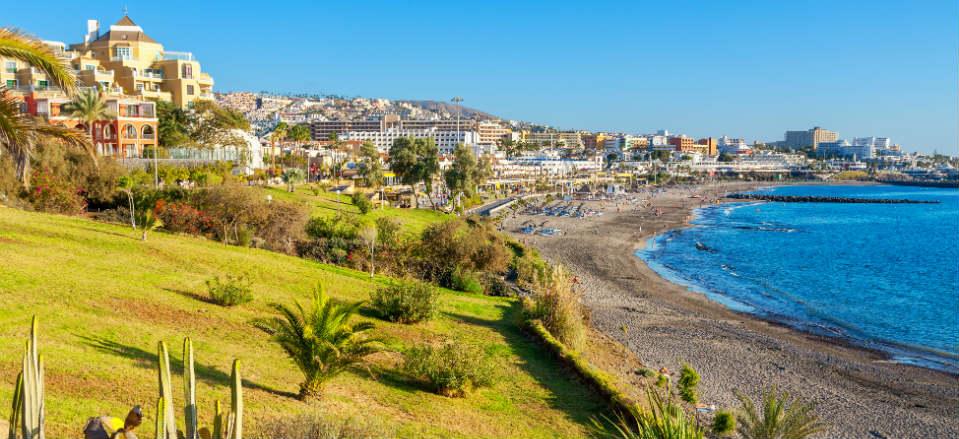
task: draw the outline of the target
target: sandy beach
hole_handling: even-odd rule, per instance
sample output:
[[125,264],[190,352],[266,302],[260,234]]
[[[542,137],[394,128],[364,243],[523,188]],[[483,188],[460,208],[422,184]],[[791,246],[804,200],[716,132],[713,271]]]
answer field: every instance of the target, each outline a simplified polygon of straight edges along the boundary
[[[774,385],[816,405],[819,415],[831,425],[824,438],[938,438],[959,437],[959,377],[938,371],[893,363],[880,353],[851,346],[841,341],[807,334],[728,309],[678,285],[666,281],[633,254],[653,235],[688,224],[692,209],[699,206],[703,197],[715,197],[735,188],[728,185],[671,190],[649,198],[651,206],[617,205],[610,201],[587,201],[584,205],[605,215],[588,218],[564,218],[516,214],[503,220],[503,229],[540,250],[548,260],[566,265],[578,276],[594,328],[628,347],[648,368],[678,370],[682,362],[689,362],[702,374],[700,401],[720,407],[738,407],[734,389],[755,398],[766,388]],[[524,224],[545,222],[545,226],[561,229],[563,234],[547,237],[518,233]]]

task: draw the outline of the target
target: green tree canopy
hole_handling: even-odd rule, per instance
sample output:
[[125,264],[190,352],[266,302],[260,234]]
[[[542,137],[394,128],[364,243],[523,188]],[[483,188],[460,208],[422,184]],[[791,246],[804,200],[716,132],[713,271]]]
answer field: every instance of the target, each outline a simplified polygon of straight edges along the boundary
[[365,142],[361,145],[360,152],[359,174],[363,179],[367,186],[375,188],[383,184],[383,168],[380,159],[379,152],[374,144],[370,142]]
[[470,148],[460,143],[454,151],[454,161],[452,165],[444,174],[444,180],[452,193],[461,192],[468,197],[472,197],[475,193],[478,186],[484,183],[492,174],[490,161],[485,157],[479,160]]
[[305,142],[311,140],[311,133],[308,124],[298,124],[286,130],[286,136],[287,140],[298,142]]
[[390,150],[389,165],[399,179],[401,183],[413,186],[415,199],[415,185],[421,182],[425,185],[428,193],[432,193],[432,180],[439,171],[438,151],[433,138],[413,138],[405,137],[396,139]]

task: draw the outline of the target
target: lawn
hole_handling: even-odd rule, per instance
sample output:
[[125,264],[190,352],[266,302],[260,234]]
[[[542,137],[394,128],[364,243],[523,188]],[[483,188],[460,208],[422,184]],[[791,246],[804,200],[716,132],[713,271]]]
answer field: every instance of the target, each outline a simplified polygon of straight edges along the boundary
[[[249,323],[254,319],[270,315],[269,302],[305,301],[314,285],[321,284],[336,298],[348,301],[363,300],[388,278],[369,279],[366,274],[261,250],[234,247],[198,238],[152,233],[145,243],[131,229],[78,218],[32,213],[0,207],[0,394],[0,417],[6,417],[31,315],[40,317],[40,346],[46,362],[46,415],[49,437],[78,437],[86,418],[106,414],[122,418],[133,404],[142,404],[147,415],[140,437],[152,436],[153,410],[158,394],[155,364],[156,343],[164,339],[171,349],[178,420],[182,423],[182,385],[179,366],[183,336],[193,337],[198,377],[197,389],[201,423],[209,426],[214,399],[229,401],[228,379],[231,361],[237,357],[243,364],[247,426],[270,416],[310,411],[341,419],[371,419],[394,425],[400,437],[582,437],[588,433],[589,418],[604,412],[605,404],[566,372],[539,346],[518,329],[516,301],[444,291],[441,316],[430,322],[409,326],[381,322],[364,313],[396,349],[417,342],[453,338],[479,344],[496,358],[498,374],[495,384],[458,400],[428,393],[419,383],[395,371],[400,353],[377,354],[370,369],[356,368],[330,381],[319,401],[304,402],[295,398],[301,374],[283,353]],[[205,293],[204,281],[217,274],[248,272],[254,282],[255,301],[232,309],[217,307],[198,298]],[[403,210],[409,227],[422,227],[429,219],[418,211]],[[319,198],[304,190],[290,196],[310,200]],[[315,200],[315,212],[328,203]],[[279,199],[282,190],[271,191]]]
[[[293,193],[289,192],[283,187],[266,187],[257,189],[277,200],[292,201],[309,207],[313,216],[333,216],[339,213],[355,215],[360,215],[358,208],[352,204],[350,196],[321,191],[316,194],[306,185],[300,185]],[[363,217],[369,221],[373,221],[378,217],[388,216],[397,220],[403,225],[403,229],[411,233],[419,233],[430,224],[451,218],[450,216],[441,212],[425,209],[410,209],[385,207],[373,209]]]

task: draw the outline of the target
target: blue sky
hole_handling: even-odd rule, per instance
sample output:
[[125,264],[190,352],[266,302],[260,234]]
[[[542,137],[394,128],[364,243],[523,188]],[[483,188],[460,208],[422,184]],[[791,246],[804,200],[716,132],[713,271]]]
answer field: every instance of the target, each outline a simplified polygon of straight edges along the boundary
[[464,96],[464,104],[507,118],[528,120],[564,128],[641,132],[663,128],[695,136],[722,135],[768,140],[781,140],[784,131],[818,125],[838,131],[842,137],[884,135],[912,150],[959,153],[959,29],[958,1],[643,1],[488,1],[478,2],[315,2],[78,1],[9,2],[0,18],[0,26],[15,26],[46,39],[74,42],[81,40],[87,18],[98,18],[105,27],[119,19],[125,4],[132,18],[169,50],[192,51],[216,80],[216,90],[260,90],[445,100],[455,95]]

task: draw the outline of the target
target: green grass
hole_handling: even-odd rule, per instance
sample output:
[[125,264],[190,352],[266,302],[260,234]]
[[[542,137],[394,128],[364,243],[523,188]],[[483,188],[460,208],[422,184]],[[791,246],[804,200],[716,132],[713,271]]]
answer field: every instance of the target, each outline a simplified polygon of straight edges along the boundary
[[403,226],[403,230],[412,233],[419,233],[430,224],[451,219],[450,215],[427,209],[406,209],[389,207],[375,208],[365,215],[361,215],[358,208],[351,203],[350,196],[321,191],[316,196],[307,185],[296,187],[296,192],[290,193],[283,187],[266,187],[257,189],[277,200],[292,201],[307,206],[313,216],[333,216],[340,212],[355,215],[359,215],[367,221],[373,221],[377,218],[387,216],[398,220]]
[[[31,315],[40,316],[40,346],[46,362],[47,425],[50,437],[76,436],[88,417],[108,414],[122,418],[133,404],[142,404],[148,417],[138,435],[149,438],[158,391],[155,364],[156,343],[164,339],[171,347],[178,420],[182,423],[180,361],[183,336],[194,338],[201,424],[209,425],[214,399],[229,402],[228,378],[231,361],[238,357],[243,365],[247,424],[275,415],[308,412],[343,418],[376,418],[396,425],[402,437],[581,437],[587,434],[589,418],[605,410],[603,401],[569,376],[545,349],[524,335],[515,321],[520,310],[514,300],[442,291],[440,316],[430,322],[403,326],[376,320],[377,329],[395,348],[448,337],[477,342],[498,361],[495,384],[459,400],[440,397],[397,371],[402,357],[397,353],[377,354],[370,370],[355,369],[331,380],[319,401],[303,402],[294,398],[301,377],[294,365],[249,322],[269,314],[268,302],[306,301],[315,283],[322,283],[335,298],[351,301],[366,300],[369,293],[389,279],[371,280],[363,273],[260,250],[234,247],[197,238],[152,233],[146,243],[128,228],[77,218],[32,213],[0,207],[0,402],[0,417],[6,417]],[[204,281],[216,274],[249,272],[255,297],[252,302],[231,309],[205,303],[196,296],[205,292]]]

